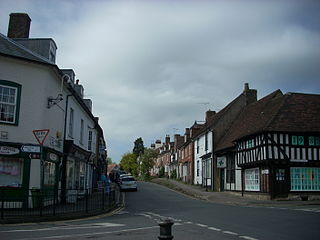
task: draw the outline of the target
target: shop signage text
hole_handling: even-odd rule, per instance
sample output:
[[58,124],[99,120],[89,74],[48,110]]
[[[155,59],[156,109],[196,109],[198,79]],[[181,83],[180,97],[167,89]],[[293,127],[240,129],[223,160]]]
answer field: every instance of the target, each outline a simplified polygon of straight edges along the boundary
[[40,146],[27,145],[23,145],[21,148],[21,151],[24,152],[36,153],[40,153]]
[[7,155],[12,155],[19,154],[20,150],[17,148],[5,146],[0,146],[0,154]]

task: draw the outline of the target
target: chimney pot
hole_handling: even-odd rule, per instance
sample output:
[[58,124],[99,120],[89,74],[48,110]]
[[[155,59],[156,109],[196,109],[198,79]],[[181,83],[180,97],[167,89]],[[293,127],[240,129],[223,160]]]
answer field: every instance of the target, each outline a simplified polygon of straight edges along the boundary
[[9,24],[8,28],[8,32],[7,36],[10,38],[29,38],[30,25],[31,21],[30,17],[25,13],[11,13],[10,16]]
[[249,89],[249,83],[245,83],[244,86],[244,91],[248,91]]

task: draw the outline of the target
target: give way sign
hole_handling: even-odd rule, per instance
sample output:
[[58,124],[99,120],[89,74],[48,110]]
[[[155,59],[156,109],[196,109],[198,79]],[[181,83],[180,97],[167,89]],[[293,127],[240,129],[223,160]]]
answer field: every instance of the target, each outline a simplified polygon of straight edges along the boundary
[[43,129],[41,130],[34,130],[32,131],[35,137],[41,146],[43,144],[46,138],[47,137],[50,130],[48,129]]

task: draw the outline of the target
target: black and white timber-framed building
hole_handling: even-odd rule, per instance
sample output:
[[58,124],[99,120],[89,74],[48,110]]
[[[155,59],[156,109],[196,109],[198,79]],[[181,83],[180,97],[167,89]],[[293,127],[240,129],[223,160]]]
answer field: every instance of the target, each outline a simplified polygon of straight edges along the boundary
[[245,192],[255,192],[268,194],[271,198],[282,197],[287,197],[290,195],[311,195],[320,194],[320,95],[312,94],[289,93],[283,94],[279,89],[258,101],[247,106],[218,145],[216,152],[218,157],[227,159],[227,165],[225,169],[225,178],[221,180],[225,190],[232,190]]

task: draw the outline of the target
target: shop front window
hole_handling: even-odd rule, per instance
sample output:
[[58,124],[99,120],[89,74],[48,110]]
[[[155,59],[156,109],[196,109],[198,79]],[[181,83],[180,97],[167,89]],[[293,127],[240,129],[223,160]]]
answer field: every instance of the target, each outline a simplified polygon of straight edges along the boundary
[[79,186],[82,191],[85,187],[85,164],[84,162],[80,162],[79,181]]
[[69,161],[71,160],[67,161],[67,188],[70,189],[74,188],[73,182],[74,176],[74,161]]
[[306,167],[307,168],[299,167],[292,167],[291,169],[290,167],[291,183],[291,191],[320,191],[320,168],[316,168]]
[[260,181],[259,168],[255,168],[251,169],[246,169],[245,172],[245,190],[248,191],[260,191]]
[[56,168],[56,164],[51,162],[46,161],[44,164],[44,184],[46,185],[53,186],[55,184]]
[[14,158],[0,157],[0,186],[19,187],[21,187],[23,178],[23,159],[21,158]]

